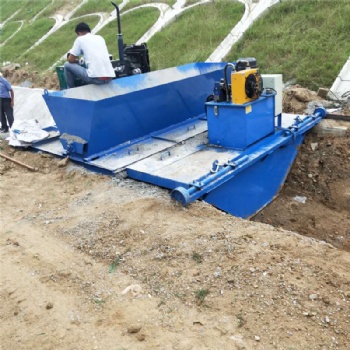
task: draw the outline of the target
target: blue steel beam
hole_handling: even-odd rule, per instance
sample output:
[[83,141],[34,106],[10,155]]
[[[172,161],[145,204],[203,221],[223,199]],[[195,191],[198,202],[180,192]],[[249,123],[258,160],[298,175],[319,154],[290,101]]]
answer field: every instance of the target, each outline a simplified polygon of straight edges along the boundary
[[289,143],[294,142],[295,138],[303,134],[321,121],[326,115],[326,110],[323,108],[317,108],[312,116],[307,116],[302,120],[298,120],[291,126],[287,129],[283,129],[268,137],[263,142],[251,147],[247,153],[235,158],[221,166],[219,166],[219,170],[213,174],[212,172],[204,176],[197,180],[194,180],[187,189],[181,186],[174,189],[171,194],[171,197],[185,206],[209,193],[234,177],[241,172],[271,153]]

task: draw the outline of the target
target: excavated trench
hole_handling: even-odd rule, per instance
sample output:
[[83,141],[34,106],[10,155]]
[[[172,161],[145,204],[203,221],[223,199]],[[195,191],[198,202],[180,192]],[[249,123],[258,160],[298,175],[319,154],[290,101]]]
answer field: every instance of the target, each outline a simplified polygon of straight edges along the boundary
[[[345,133],[332,133],[322,132],[322,128],[317,128],[309,133],[301,146],[296,160],[293,165],[284,185],[279,194],[272,203],[256,215],[252,220],[265,223],[285,229],[297,232],[303,235],[327,242],[340,249],[350,251],[350,122],[332,122],[335,128],[349,128]],[[295,102],[294,107],[298,108],[303,107],[299,100]],[[289,99],[288,107],[293,109],[293,104]],[[329,123],[328,119],[321,123]]]

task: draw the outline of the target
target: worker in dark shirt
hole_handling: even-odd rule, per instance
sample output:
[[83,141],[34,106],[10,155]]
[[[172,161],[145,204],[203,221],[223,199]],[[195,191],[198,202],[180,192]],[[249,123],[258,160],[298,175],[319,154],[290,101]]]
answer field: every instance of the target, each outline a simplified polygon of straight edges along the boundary
[[0,71],[0,118],[1,126],[0,133],[7,133],[12,126],[14,119],[13,109],[14,103],[14,93],[12,88],[10,84],[3,76]]

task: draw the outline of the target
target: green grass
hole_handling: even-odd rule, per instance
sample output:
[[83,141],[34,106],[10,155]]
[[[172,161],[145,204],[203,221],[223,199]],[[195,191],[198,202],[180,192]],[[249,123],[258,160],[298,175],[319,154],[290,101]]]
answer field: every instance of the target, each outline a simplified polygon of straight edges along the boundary
[[4,22],[7,19],[17,11],[24,5],[25,1],[23,0],[19,0],[15,1],[11,0],[1,0],[0,5],[0,22]]
[[185,6],[187,6],[200,2],[197,0],[187,0],[185,4]]
[[[85,15],[99,12],[103,12],[110,13],[115,10],[115,7],[112,5],[110,0],[88,0],[84,5],[80,7],[78,11],[74,13],[74,17],[82,16]],[[119,0],[114,0],[114,2],[118,5],[122,2]]]
[[116,268],[117,268],[120,262],[121,258],[118,254],[117,256],[113,262],[111,264],[109,268],[109,273],[110,273],[114,272]]
[[240,57],[256,57],[262,73],[282,73],[285,81],[294,80],[301,85],[315,90],[320,86],[330,87],[349,56],[350,48],[349,34],[350,30],[350,2],[341,0],[337,1],[323,0],[303,0],[297,1],[289,0],[275,6],[249,29],[244,36],[232,49],[227,57],[227,61],[234,61]]
[[203,258],[202,255],[199,254],[195,252],[193,252],[192,257],[192,259],[198,263],[202,263],[203,262]]
[[17,0],[13,2],[19,1],[18,2],[23,4],[21,7],[19,12],[13,17],[13,20],[30,20],[48,5],[51,3],[51,0]]
[[195,292],[195,296],[197,300],[198,303],[201,304],[202,304],[209,293],[209,290],[205,289],[200,289],[196,291]]
[[239,315],[236,315],[238,323],[238,328],[240,328],[244,326],[246,324],[246,320],[244,318],[242,314],[237,314]]
[[156,34],[148,43],[152,70],[166,68],[191,62],[196,62],[205,61],[241,18],[244,11],[244,6],[239,2],[228,0],[222,0],[214,3],[209,3],[197,6],[187,11],[172,24]]
[[[58,12],[67,2],[67,0],[56,0],[52,2],[39,14],[38,18],[46,18],[52,16]],[[75,6],[76,6],[80,3],[77,2]]]
[[39,45],[26,53],[20,57],[20,63],[27,62],[34,70],[43,71],[48,69],[57,61],[70,50],[76,37],[74,30],[75,26],[82,21],[88,22],[92,29],[97,23],[99,19],[97,16],[89,16],[73,20],[72,20],[67,24],[62,27],[56,32]]
[[[123,42],[126,44],[132,44],[136,42],[154,23],[157,19],[159,15],[159,11],[154,8],[144,8],[142,9],[138,9],[126,14],[121,17],[121,26],[123,37]],[[118,58],[117,29],[117,25],[116,21],[113,21],[99,31],[98,34],[104,37],[105,40],[110,53],[112,54],[114,58]]]
[[[321,86],[330,87],[348,58],[350,50],[350,41],[348,37],[350,32],[350,0],[285,0],[272,7],[246,31],[243,37],[232,49],[224,61],[235,61],[241,57],[256,57],[261,73],[282,73],[285,81],[294,80],[298,83],[314,90]],[[101,12],[111,13],[114,9],[109,0],[90,0],[80,8],[71,21],[37,47],[27,52],[28,48],[45,34],[54,23],[47,18],[63,8],[78,6],[82,0],[78,0],[73,4],[68,0],[0,0],[0,23],[15,14],[0,30],[0,44],[4,43],[19,26],[19,20],[25,21],[22,29],[0,47],[0,62],[9,61],[24,64],[28,61],[32,69],[43,72],[60,59],[71,47],[75,38],[74,28],[77,23],[85,20],[92,28],[97,24],[98,17],[75,18],[88,13]],[[150,39],[148,45],[152,70],[160,69],[192,62],[205,61],[241,18],[244,12],[244,5],[238,1],[228,0],[218,0],[203,5],[199,5],[186,11],[172,23]],[[121,17],[124,43],[129,44],[135,43],[157,20],[159,13],[156,8],[145,8],[128,13]],[[104,37],[112,55],[117,58],[117,23],[114,21],[98,32]],[[125,9],[152,2],[161,2],[173,5],[176,0],[131,0]],[[186,5],[197,3],[197,0],[187,0]],[[39,13],[34,23],[29,22]],[[115,1],[120,4],[120,0]]]
[[[0,29],[0,44],[3,44],[13,33],[17,31],[21,24],[20,22],[11,22],[13,21],[9,22],[1,28]],[[0,49],[0,56],[2,60],[2,56],[1,47]]]
[[[16,61],[21,62],[20,58],[21,54],[30,48],[38,40],[51,29],[54,24],[54,19],[49,19],[45,18],[38,20],[29,25],[25,25],[20,31],[9,40],[5,44],[1,49],[0,53],[2,61]],[[9,26],[12,22],[9,22]]]
[[130,0],[129,3],[121,10],[124,12],[130,9],[144,4],[155,3],[164,3],[169,5],[170,6],[174,5],[176,1],[177,0]]
[[101,298],[94,298],[94,300],[95,304],[100,305],[104,304],[105,302],[106,301]]

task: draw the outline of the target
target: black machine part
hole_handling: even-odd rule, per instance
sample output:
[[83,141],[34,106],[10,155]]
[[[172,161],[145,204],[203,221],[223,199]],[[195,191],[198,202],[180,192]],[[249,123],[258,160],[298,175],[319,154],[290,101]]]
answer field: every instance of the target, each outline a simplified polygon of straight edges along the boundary
[[224,71],[224,82],[226,93],[226,102],[229,102],[230,98],[231,86],[230,87],[227,81],[227,68],[230,66],[233,72],[236,68],[232,63],[229,63],[225,66]]
[[224,76],[225,77],[221,78],[219,82],[215,82],[214,88],[214,92],[213,94],[208,96],[207,101],[207,102],[211,101],[218,102],[229,102],[231,94],[231,84],[228,83],[227,74],[227,70],[230,66],[232,71],[236,70],[234,64],[230,63],[229,63],[225,66],[224,71]]
[[[207,97],[207,101],[224,102],[229,102],[231,95],[232,91],[231,84],[228,83],[227,70],[230,66],[231,72],[256,68],[256,58],[242,58],[237,61],[236,65],[229,63],[225,66],[224,71],[224,77],[220,81],[215,83],[214,88],[214,94]],[[245,92],[247,97],[251,99],[255,99],[260,97],[263,91],[263,81],[261,76],[257,71],[256,73],[252,73],[247,76],[245,84]]]
[[[263,90],[263,81],[261,75],[257,72],[255,73],[249,74],[246,79],[245,86],[245,92],[247,97],[253,99],[259,98]],[[256,69],[257,67],[257,62],[256,58],[252,57],[247,57],[249,58],[241,58],[237,60],[236,67],[236,71],[240,71],[250,69]]]
[[145,73],[150,72],[150,67],[149,60],[148,51],[146,43],[140,45],[136,45],[124,46],[124,65],[121,64],[120,60],[111,60],[112,65],[116,74],[116,78],[119,78],[132,75]]
[[227,84],[229,90],[227,90],[225,80],[224,82],[224,78],[221,78],[219,82],[215,82],[214,89],[214,93],[211,95],[209,95],[206,102],[212,101],[217,102],[226,102],[227,100],[227,95],[230,95],[231,89],[231,84]]
[[139,45],[134,44],[132,45],[124,45],[124,55],[131,63],[135,68],[140,70],[142,72],[140,73],[145,73],[150,72],[150,62],[149,58],[148,49],[146,43],[143,43]]
[[121,24],[119,7],[115,2],[111,1],[112,5],[115,7],[117,16],[117,22],[118,32],[117,36],[118,40],[118,48],[119,60],[113,60],[111,61],[117,78],[138,74],[150,72],[150,64],[148,50],[146,43],[139,45],[126,45],[123,43],[123,39],[121,31]]
[[121,65],[124,65],[124,58],[123,49],[124,45],[123,44],[123,40],[121,30],[121,28],[120,13],[118,5],[115,2],[111,1],[112,5],[115,7],[117,16],[117,22],[118,32],[117,36],[118,40],[118,46],[119,60]]
[[261,75],[258,73],[252,73],[254,74],[249,74],[247,78],[246,77],[245,88],[245,92],[247,97],[253,99],[259,98],[263,90],[263,81]]
[[235,69],[238,71],[249,69],[257,68],[257,61],[256,59],[252,57],[247,57],[249,58],[239,58],[237,61]]

